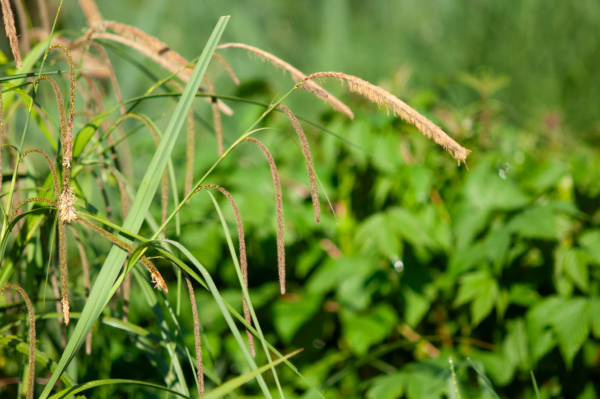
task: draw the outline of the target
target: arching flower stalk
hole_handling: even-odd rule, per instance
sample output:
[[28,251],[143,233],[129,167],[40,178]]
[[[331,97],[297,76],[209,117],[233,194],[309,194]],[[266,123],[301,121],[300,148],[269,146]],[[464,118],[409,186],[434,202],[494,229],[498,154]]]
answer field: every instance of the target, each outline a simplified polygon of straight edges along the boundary
[[354,92],[366,98],[380,106],[383,105],[397,115],[409,123],[414,125],[422,134],[431,139],[446,150],[457,160],[460,166],[461,161],[466,164],[466,158],[470,151],[464,148],[451,138],[441,129],[411,107],[387,91],[364,80],[354,76],[336,72],[320,72],[311,75],[303,79],[296,87],[300,87],[319,78],[336,78],[341,81],[347,81],[349,86],[350,91]]
[[18,291],[25,301],[28,311],[30,326],[29,343],[28,375],[27,388],[27,399],[34,399],[35,370],[36,337],[35,316],[33,306],[31,301],[24,289],[17,285],[8,283],[0,288],[0,295],[8,288]]
[[201,342],[200,327],[197,306],[195,295],[191,279],[190,279],[188,274],[184,272],[185,281],[187,286],[191,304],[193,317],[194,329],[195,347],[197,375],[198,383],[198,389],[199,397],[202,397],[204,394],[204,380],[202,356]]
[[[97,39],[111,40],[117,42],[134,49],[152,60],[159,65],[172,73],[176,73],[179,78],[187,84],[190,80],[193,69],[188,61],[178,53],[161,41],[138,28],[118,22],[105,20],[90,26],[90,30],[82,40]],[[220,110],[227,115],[232,115],[233,111],[225,104],[221,101],[217,100],[218,105]],[[205,75],[203,79],[204,84],[208,86],[209,82],[208,76]],[[104,32],[108,28],[117,34],[113,34]],[[205,101],[211,101],[209,97]]]
[[240,82],[238,78],[229,64],[221,55],[215,52],[214,54],[213,52],[212,58],[218,61],[227,73],[236,86],[240,86]]
[[[240,43],[225,43],[217,46],[216,49],[237,48],[243,49],[256,55],[264,61],[267,61],[277,68],[281,68],[285,71],[289,72],[292,78],[296,81],[304,80],[307,76],[296,68],[272,54],[258,48],[248,45]],[[338,99],[320,87],[317,83],[310,81],[308,84],[316,89],[311,91],[330,104],[336,110],[353,119],[354,115],[348,106]]]
[[[214,184],[204,185],[200,187],[195,191],[197,192],[207,188],[212,188],[217,190],[227,197],[233,209],[235,216],[238,235],[240,258],[240,267],[243,280],[247,289],[249,288],[248,279],[248,268],[246,248],[245,237],[242,220],[236,202],[228,191],[222,187]],[[245,320],[250,324],[252,323],[249,307],[245,296],[243,296],[243,311]],[[254,338],[251,332],[246,328],[247,335],[252,356],[255,357],[255,351]]]
[[286,292],[285,284],[286,282],[285,257],[285,247],[283,213],[283,206],[281,186],[278,172],[275,163],[271,154],[264,144],[255,138],[248,137],[243,140],[255,143],[262,151],[266,157],[270,166],[275,193],[276,200],[277,236],[277,247],[278,269],[280,287],[280,291],[282,295]]
[[317,223],[320,222],[320,203],[318,194],[318,190],[312,157],[306,136],[298,120],[289,108],[281,104],[276,107],[283,111],[284,111],[294,128],[297,134],[306,163],[309,179],[312,202],[315,220]]

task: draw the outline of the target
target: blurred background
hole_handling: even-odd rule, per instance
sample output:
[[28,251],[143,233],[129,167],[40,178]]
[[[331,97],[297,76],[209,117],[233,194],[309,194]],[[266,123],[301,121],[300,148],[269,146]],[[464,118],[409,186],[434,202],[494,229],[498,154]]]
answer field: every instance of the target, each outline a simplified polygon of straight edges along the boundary
[[[328,398],[454,398],[448,358],[453,357],[464,398],[536,398],[532,371],[542,398],[595,398],[600,390],[600,129],[598,114],[600,107],[600,2],[588,0],[574,2],[465,0],[371,1],[327,0],[277,1],[122,0],[97,2],[103,18],[133,25],[156,37],[190,60],[199,55],[219,16],[232,15],[221,42],[241,42],[275,54],[307,74],[319,71],[339,71],[358,76],[386,89],[435,122],[471,152],[464,167],[412,127],[331,79],[322,85],[351,107],[355,114],[353,122],[307,92],[297,92],[285,102],[303,121],[321,184],[322,222],[313,220],[304,158],[290,138],[294,130],[282,113],[272,114],[260,125],[275,128],[256,134],[272,151],[283,185],[288,293],[281,297],[277,281],[275,199],[269,168],[260,151],[248,144],[240,145],[216,170],[208,182],[226,187],[239,204],[247,240],[251,296],[267,339],[283,353],[305,348],[293,361],[307,380]],[[211,271],[224,297],[241,310],[241,294],[220,222],[208,195],[199,194],[181,211],[181,241]],[[127,378],[165,383],[159,369],[149,362],[143,349],[127,333],[99,323],[94,329],[93,356],[80,357],[77,373],[82,381],[103,378]],[[242,82],[237,87],[216,62],[207,70],[218,92],[267,104],[294,85],[289,75],[241,49],[219,50]],[[214,301],[206,290],[196,290],[205,337],[206,361],[224,380],[249,371]],[[124,99],[139,96],[167,72],[132,50],[108,49]],[[195,181],[218,159],[209,104],[196,100],[197,123]],[[225,100],[235,114],[223,117],[225,145],[230,145],[264,112],[263,106]],[[137,186],[156,148],[150,136],[139,132],[129,141],[134,161],[133,182]],[[133,281],[130,321],[152,331],[159,331],[150,309]],[[278,367],[288,397],[317,398],[318,394],[288,368]],[[57,29],[81,32],[87,22],[76,1],[65,1]],[[144,102],[139,108],[164,128],[177,102],[165,99]],[[91,391],[90,397],[154,397],[152,391],[119,385]],[[182,133],[173,153],[180,196],[184,186],[186,139]],[[102,264],[110,244],[92,239],[86,249],[95,275]],[[193,347],[192,316],[179,319],[188,349]],[[102,87],[106,109],[117,102],[107,81]],[[233,234],[236,222],[227,202],[219,198]],[[166,262],[159,268],[172,286],[176,278]],[[238,393],[249,395],[260,391],[252,381]],[[94,193],[94,179],[81,180],[82,189]],[[102,212],[107,208],[99,195],[93,206]],[[191,316],[189,302],[184,298],[180,312]],[[178,301],[176,288],[167,295],[172,304]],[[167,236],[176,238],[175,225],[167,227]],[[78,264],[76,248],[72,248],[72,265]],[[152,213],[160,216],[158,195]],[[59,2],[48,1],[53,16]],[[46,353],[61,353],[48,343]],[[147,225],[140,234],[148,236],[153,232]],[[274,386],[271,374],[264,374],[269,386]],[[127,131],[140,123],[126,121]],[[119,306],[106,312],[119,316]],[[10,55],[6,38],[1,49]]]

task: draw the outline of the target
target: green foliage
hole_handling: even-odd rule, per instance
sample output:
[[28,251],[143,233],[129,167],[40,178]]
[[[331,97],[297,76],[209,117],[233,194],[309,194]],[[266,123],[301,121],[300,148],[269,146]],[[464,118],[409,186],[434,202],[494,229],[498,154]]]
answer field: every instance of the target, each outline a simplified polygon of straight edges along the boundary
[[[600,163],[596,126],[590,118],[599,103],[587,65],[596,65],[591,22],[600,12],[590,0],[577,5],[556,5],[552,13],[541,0],[522,5],[484,1],[475,7],[467,2],[404,4],[339,2],[334,11],[316,19],[313,2],[263,7],[259,17],[247,4],[187,5],[163,11],[158,2],[147,1],[149,15],[179,16],[181,27],[168,20],[144,20],[140,26],[186,54],[198,55],[205,44],[195,38],[210,36],[216,8],[232,7],[234,16],[225,34],[229,39],[278,49],[306,71],[348,60],[339,69],[360,72],[430,118],[471,151],[467,170],[410,125],[330,83],[326,87],[351,106],[357,117],[351,122],[298,90],[286,100],[307,133],[321,186],[322,223],[314,223],[304,160],[287,119],[280,112],[264,113],[265,107],[292,87],[289,77],[279,77],[266,65],[230,50],[220,51],[243,81],[238,89],[207,55],[196,64],[212,77],[219,96],[235,113],[223,119],[225,144],[235,143],[243,131],[252,132],[271,149],[281,176],[284,204],[288,294],[279,296],[272,184],[268,166],[250,146],[235,147],[222,160],[217,156],[210,107],[199,98],[191,105],[201,74],[186,89],[182,102],[172,93],[139,97],[166,72],[125,48],[106,46],[128,104],[163,128],[165,143],[157,153],[152,139],[137,132],[139,121],[124,121],[134,159],[131,175],[108,172],[99,165],[117,166],[102,135],[112,131],[120,107],[107,83],[100,86],[107,111],[75,119],[73,184],[80,199],[78,210],[108,223],[104,226],[151,256],[170,287],[165,297],[150,289],[148,276],[135,266],[127,323],[123,321],[125,300],[117,291],[125,276],[119,273],[126,253],[80,228],[93,286],[89,299],[77,246],[68,245],[73,326],[66,327],[68,346],[63,349],[51,282],[54,210],[34,206],[15,219],[11,236],[5,236],[0,281],[19,281],[33,297],[39,317],[38,378],[60,378],[65,387],[97,387],[85,397],[155,397],[160,389],[195,398],[194,327],[179,268],[193,275],[198,304],[207,395],[275,396],[279,379],[286,398],[366,398],[376,399],[457,397],[447,358],[453,357],[462,398],[594,398],[600,390]],[[253,328],[244,321],[236,240],[230,237],[236,218],[228,205],[218,210],[207,196],[195,196],[183,207],[175,198],[184,198],[185,142],[177,136],[189,105],[196,114],[197,141],[194,184],[201,176],[228,189],[237,202],[246,233]],[[25,375],[26,333],[22,304],[0,300],[1,349],[0,379]],[[7,143],[19,144],[31,88],[6,58],[2,59]],[[41,88],[25,144],[36,141],[60,162],[61,145],[55,135],[56,106]],[[15,176],[22,199],[53,194],[46,164],[27,158]],[[181,220],[168,223],[159,241],[161,208],[155,192],[167,160],[172,181],[167,216]],[[37,69],[48,42],[40,42],[23,60]],[[82,29],[78,9],[68,7],[63,28]],[[241,327],[255,332],[257,357],[252,360]],[[305,350],[276,369],[277,375],[265,372],[297,347]],[[366,43],[381,28],[381,43],[399,40],[400,49]],[[573,29],[575,16],[581,19],[581,41],[558,31]],[[135,208],[125,217],[120,177]],[[117,19],[116,5],[97,2],[108,19]],[[13,171],[14,155],[3,149],[5,174]],[[118,11],[127,19],[139,14],[128,1]],[[460,9],[468,9],[477,19],[465,24],[457,19]],[[79,349],[92,331],[91,357]],[[61,63],[50,58],[43,72],[55,73]],[[389,15],[400,15],[404,23],[391,26]],[[190,22],[200,8],[207,13]],[[2,198],[11,190],[6,178]],[[555,70],[544,79],[548,64]],[[6,392],[19,393],[15,383]],[[132,385],[143,380],[148,389]],[[481,26],[491,27],[483,38]]]

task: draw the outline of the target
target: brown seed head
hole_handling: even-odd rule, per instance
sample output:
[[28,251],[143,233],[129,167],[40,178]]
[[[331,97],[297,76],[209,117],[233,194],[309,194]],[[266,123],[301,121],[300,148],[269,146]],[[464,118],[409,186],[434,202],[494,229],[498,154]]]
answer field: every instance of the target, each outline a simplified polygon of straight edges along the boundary
[[203,368],[202,355],[201,342],[200,327],[196,301],[193,286],[190,278],[188,274],[184,272],[184,275],[190,299],[192,310],[194,326],[195,349],[196,357],[197,374],[198,384],[198,389],[199,397],[202,397],[204,394],[204,381]]
[[380,106],[383,105],[392,110],[394,115],[398,115],[407,122],[412,124],[424,135],[432,139],[446,150],[458,161],[459,165],[461,161],[464,163],[470,151],[464,148],[451,138],[441,129],[422,115],[402,101],[387,91],[366,81],[354,76],[335,72],[319,72],[306,77],[303,82],[308,82],[318,78],[326,78],[331,77],[348,82],[350,91],[354,92],[366,98]]
[[[264,61],[268,61],[277,68],[281,68],[285,71],[289,72],[292,78],[296,81],[301,81],[305,79],[306,75],[288,63],[273,55],[267,52],[255,47],[240,43],[225,43],[217,46],[217,49],[234,48],[244,49],[251,53],[254,53]],[[316,95],[332,105],[334,109],[353,119],[354,116],[350,108],[334,96],[324,90],[316,82],[309,81],[308,85],[315,87],[316,90],[313,91]]]
[[[236,202],[227,190],[220,186],[211,184],[197,188],[196,193],[206,188],[211,188],[216,189],[226,196],[232,207],[235,215],[238,235],[240,258],[240,267],[245,286],[248,288],[248,268],[246,248],[245,237],[242,220]],[[249,307],[245,296],[243,296],[243,310],[245,319],[250,325],[252,322]],[[251,332],[247,329],[246,329],[252,356],[255,357],[255,351],[254,338]]]
[[17,33],[16,30],[14,20],[14,15],[11,8],[9,0],[1,0],[1,2],[3,17],[6,34],[9,39],[10,45],[14,58],[16,62],[16,67],[21,69],[22,64]]
[[285,247],[283,215],[283,206],[281,186],[278,172],[275,163],[271,154],[264,144],[255,138],[248,137],[243,140],[255,143],[259,147],[266,157],[270,167],[275,191],[276,201],[277,231],[277,242],[278,264],[278,268],[281,294],[285,294],[286,291],[285,286],[286,279],[285,260]]
[[301,144],[301,148],[305,158],[309,180],[315,221],[320,223],[320,203],[318,195],[318,190],[312,157],[307,139],[298,120],[289,108],[281,104],[278,104],[277,108],[284,111],[286,115],[292,124],[298,136],[298,138]]
[[29,338],[30,342],[29,349],[29,358],[27,395],[27,399],[34,399],[35,370],[36,337],[35,316],[33,306],[31,301],[24,289],[17,285],[8,283],[0,288],[0,294],[8,288],[13,289],[19,292],[25,301],[28,310],[30,325],[30,334]]

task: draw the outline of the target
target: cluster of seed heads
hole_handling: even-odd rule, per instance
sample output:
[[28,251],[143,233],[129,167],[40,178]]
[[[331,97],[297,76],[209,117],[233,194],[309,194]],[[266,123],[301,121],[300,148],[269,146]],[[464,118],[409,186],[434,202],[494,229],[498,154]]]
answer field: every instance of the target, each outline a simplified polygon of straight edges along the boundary
[[[81,75],[89,90],[89,96],[83,91],[87,112],[103,113],[102,98],[93,78],[110,79],[118,101],[122,104],[122,97],[114,71],[105,50],[94,39],[110,40],[129,47],[149,58],[170,72],[171,76],[151,87],[147,94],[166,82],[182,93],[184,88],[174,77],[185,83],[190,80],[193,68],[189,61],[158,39],[137,28],[122,23],[104,20],[93,0],[79,0],[80,4],[87,19],[89,28],[84,36],[72,41],[60,37],[54,38],[49,50],[62,50],[69,67],[69,103],[67,115],[59,85],[51,78],[43,74],[34,81],[35,91],[41,81],[49,81],[54,91],[59,112],[62,155],[62,180],[60,182],[52,159],[41,149],[32,149],[23,153],[15,165],[15,170],[26,155],[39,152],[45,159],[53,179],[55,200],[44,197],[30,198],[17,205],[11,218],[14,222],[22,206],[35,202],[46,204],[58,211],[58,224],[61,304],[65,326],[69,324],[69,305],[66,225],[71,228],[81,257],[87,296],[90,286],[89,267],[80,235],[72,224],[77,224],[96,233],[133,255],[135,247],[108,231],[90,222],[75,207],[77,198],[71,185],[71,170],[73,166],[73,128],[77,82],[71,51],[85,68],[97,65],[105,66],[102,70],[82,71]],[[348,106],[321,87],[314,80],[332,78],[348,83],[350,90],[381,106],[385,106],[445,149],[457,160],[464,163],[470,151],[462,147],[432,122],[392,94],[358,77],[336,72],[322,72],[306,75],[285,61],[261,49],[241,43],[228,43],[217,46],[218,50],[233,48],[243,49],[278,68],[288,72],[296,82],[296,89],[300,88],[311,92],[351,119],[355,116]],[[243,283],[248,289],[248,264],[243,224],[239,210],[231,194],[223,187],[212,184],[194,187],[195,130],[194,123],[194,112],[191,108],[187,118],[188,130],[186,158],[185,192],[188,198],[206,188],[216,189],[226,196],[234,211],[237,226],[241,269]],[[140,120],[150,132],[158,146],[160,139],[151,121],[140,115],[125,110],[121,104],[121,116],[111,128],[105,120],[103,126],[115,166],[103,160],[101,151],[96,165],[105,166],[101,170],[105,180],[108,170],[116,180],[121,196],[123,219],[127,214],[130,206],[125,183],[120,171],[120,162],[127,163],[131,159],[118,157],[115,148],[120,142],[120,150],[128,145],[124,136],[115,141],[110,133],[126,119]],[[234,146],[244,141],[256,144],[265,156],[270,167],[275,195],[277,250],[277,263],[281,295],[286,293],[286,277],[283,204],[280,178],[273,156],[263,143],[251,136],[235,142]],[[315,221],[320,222],[321,213],[315,168],[307,138],[298,119],[290,109],[280,103],[265,110],[265,115],[275,109],[284,112],[296,132],[306,165]],[[231,115],[233,111],[220,99],[210,78],[205,74],[201,91],[207,93],[206,101],[210,102],[213,116],[218,156],[222,158],[230,152],[225,150],[222,127],[221,114]],[[204,384],[200,330],[196,301],[190,275],[184,274],[193,312],[199,397],[204,395]],[[26,301],[30,319],[30,357],[28,398],[33,397],[33,386],[35,351],[35,323],[32,304],[24,291],[18,286],[8,284],[0,289],[0,293],[9,288],[19,291]],[[17,67],[21,67],[19,41],[10,2],[1,0],[5,28]],[[168,292],[168,286],[160,273],[148,257],[141,255],[139,261],[149,272],[154,286]],[[50,28],[44,1],[38,0],[43,28],[33,30],[35,39],[42,40],[49,36]],[[163,225],[167,219],[168,177],[166,169],[162,177],[161,192],[161,213]],[[215,53],[211,56],[220,64],[235,84],[240,85],[237,76],[222,55]],[[129,275],[124,282],[124,318],[128,317]],[[244,318],[249,325],[252,321],[249,303],[244,295],[243,302]],[[4,131],[1,98],[0,94],[0,144],[2,144]],[[253,334],[246,329],[252,356],[256,356]],[[29,44],[27,23],[21,27],[23,41]],[[22,5],[16,1],[19,20],[26,20]],[[91,332],[87,339],[86,352],[91,352]],[[86,51],[91,48],[98,54],[99,58]],[[94,152],[100,144],[99,140],[88,154]],[[1,182],[1,154],[0,150],[0,186]],[[84,166],[93,170],[91,162]]]

